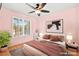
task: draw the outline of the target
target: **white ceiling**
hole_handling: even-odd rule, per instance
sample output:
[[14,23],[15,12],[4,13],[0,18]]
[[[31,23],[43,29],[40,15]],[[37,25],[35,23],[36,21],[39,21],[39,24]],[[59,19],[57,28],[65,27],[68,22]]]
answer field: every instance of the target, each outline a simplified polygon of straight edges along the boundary
[[[50,11],[49,15],[50,13],[59,12],[65,10],[69,8],[71,8],[79,5],[79,3],[47,3],[45,7],[43,8]],[[24,3],[3,3],[3,7],[5,7],[11,10],[13,10],[27,15],[33,15],[38,16],[36,15],[34,14],[36,13],[30,14],[27,13],[34,10],[28,6]],[[41,15],[48,15],[45,13],[41,13]],[[35,6],[35,3],[29,3],[34,6]]]

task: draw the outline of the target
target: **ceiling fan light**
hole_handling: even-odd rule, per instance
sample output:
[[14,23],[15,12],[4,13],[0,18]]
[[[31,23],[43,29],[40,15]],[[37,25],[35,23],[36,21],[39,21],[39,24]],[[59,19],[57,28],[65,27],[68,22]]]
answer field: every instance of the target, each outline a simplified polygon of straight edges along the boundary
[[40,10],[36,10],[35,12],[36,14],[40,14],[41,13]]

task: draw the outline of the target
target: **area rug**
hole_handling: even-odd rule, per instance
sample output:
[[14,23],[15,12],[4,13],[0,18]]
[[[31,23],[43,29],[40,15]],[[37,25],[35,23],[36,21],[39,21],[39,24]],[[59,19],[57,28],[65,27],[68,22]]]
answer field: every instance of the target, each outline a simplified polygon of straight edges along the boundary
[[[11,56],[26,56],[23,51],[23,48],[19,48],[15,49],[11,51],[10,52]],[[71,54],[67,53],[65,53],[64,56],[73,56]],[[28,56],[28,55],[27,54],[27,56]]]
[[22,50],[22,48],[17,48],[17,49],[10,51],[11,56],[25,56],[25,55]]

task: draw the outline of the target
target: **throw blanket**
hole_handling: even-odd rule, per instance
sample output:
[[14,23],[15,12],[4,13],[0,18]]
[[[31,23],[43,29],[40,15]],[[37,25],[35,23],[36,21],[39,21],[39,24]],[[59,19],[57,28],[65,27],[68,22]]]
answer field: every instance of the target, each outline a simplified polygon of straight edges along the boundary
[[36,41],[34,40],[26,43],[25,44],[37,49],[38,50],[44,53],[49,56],[62,56],[66,54],[64,54],[65,52],[64,48],[63,48],[59,45],[55,43],[51,42],[53,43],[49,42],[45,41],[47,42],[41,42],[43,41],[39,42],[41,41]]

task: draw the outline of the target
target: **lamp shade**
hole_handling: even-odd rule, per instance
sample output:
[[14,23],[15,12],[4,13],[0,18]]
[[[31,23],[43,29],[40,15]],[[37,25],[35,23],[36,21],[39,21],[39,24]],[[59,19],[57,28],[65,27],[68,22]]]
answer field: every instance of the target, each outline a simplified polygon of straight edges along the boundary
[[66,40],[69,42],[71,42],[73,38],[72,34],[67,34],[66,36]]
[[72,40],[73,39],[72,35],[68,34],[66,37],[67,40]]
[[42,37],[43,37],[44,34],[43,33],[39,33],[39,36]]

